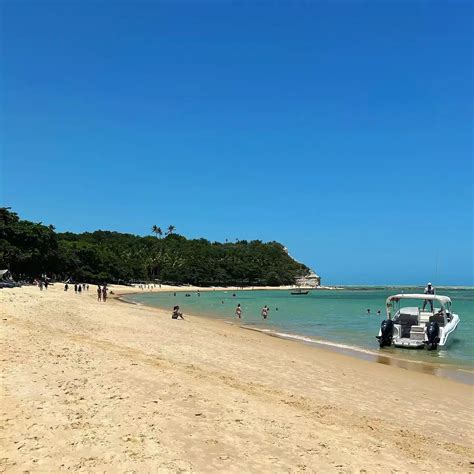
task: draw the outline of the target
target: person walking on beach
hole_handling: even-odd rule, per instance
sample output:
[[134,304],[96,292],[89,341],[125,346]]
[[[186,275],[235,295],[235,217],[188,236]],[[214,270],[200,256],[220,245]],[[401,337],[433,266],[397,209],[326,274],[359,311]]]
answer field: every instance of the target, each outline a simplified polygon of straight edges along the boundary
[[104,284],[103,286],[102,291],[102,301],[105,302],[106,302],[107,298],[107,288]]
[[[424,294],[429,295],[433,295],[435,294],[435,290],[431,283],[429,282],[427,285],[427,286],[424,291]],[[423,304],[422,311],[424,311],[427,304],[429,303],[431,310],[432,313],[433,311],[433,300],[427,300],[425,299]]]
[[78,293],[81,293],[82,291],[82,287],[80,283],[78,286]]
[[269,309],[267,305],[265,305],[262,309],[261,314],[263,319],[266,320],[268,316],[269,312]]
[[102,297],[102,290],[99,284],[97,287],[97,301],[101,301]]
[[89,284],[87,284],[86,287],[87,291],[89,291]]
[[77,295],[78,288],[77,283],[75,283],[74,286],[74,290]]
[[68,289],[68,284],[66,283],[64,287],[64,291],[66,291],[67,293]]
[[236,308],[235,313],[235,315],[239,318],[237,319],[241,319],[242,313],[242,309],[240,303],[239,303]]

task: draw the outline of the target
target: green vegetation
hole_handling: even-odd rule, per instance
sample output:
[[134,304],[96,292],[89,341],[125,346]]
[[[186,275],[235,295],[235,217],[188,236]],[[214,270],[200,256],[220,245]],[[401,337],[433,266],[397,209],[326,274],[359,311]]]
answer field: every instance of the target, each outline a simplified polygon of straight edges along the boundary
[[296,278],[309,272],[308,268],[292,259],[281,244],[274,242],[264,243],[259,241],[228,243],[210,242],[204,239],[189,240],[175,233],[175,227],[170,225],[165,233],[156,224],[150,229],[155,236],[139,236],[101,230],[79,234],[55,232],[54,227],[22,220],[15,213],[0,207],[0,268],[8,268],[17,279],[33,279],[45,274],[59,280],[64,280],[70,277],[77,281],[118,283],[136,281],[159,281],[165,283],[198,285],[202,286],[251,285],[256,286],[293,284]]

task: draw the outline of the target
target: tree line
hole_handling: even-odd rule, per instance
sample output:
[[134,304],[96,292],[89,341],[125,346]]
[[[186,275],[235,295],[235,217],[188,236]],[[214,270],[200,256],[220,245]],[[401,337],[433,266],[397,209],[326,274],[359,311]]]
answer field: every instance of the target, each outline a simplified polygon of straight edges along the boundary
[[242,240],[234,243],[211,242],[205,239],[188,239],[175,233],[175,227],[170,225],[165,233],[156,225],[151,228],[154,236],[142,236],[102,230],[77,234],[70,232],[58,233],[53,226],[20,219],[18,215],[6,208],[0,208],[0,269],[9,269],[15,279],[30,279],[39,278],[43,275],[62,281],[70,278],[76,281],[121,283],[155,281],[171,284],[188,284],[202,286],[256,286],[293,284],[296,278],[309,272],[308,267],[292,259],[280,243]]

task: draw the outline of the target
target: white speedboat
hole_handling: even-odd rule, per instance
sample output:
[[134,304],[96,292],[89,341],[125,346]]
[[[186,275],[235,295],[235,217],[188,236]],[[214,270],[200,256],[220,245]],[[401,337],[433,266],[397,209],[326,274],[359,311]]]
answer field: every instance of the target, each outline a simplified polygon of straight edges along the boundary
[[[420,294],[396,294],[386,299],[387,319],[383,321],[377,337],[380,347],[391,346],[410,348],[425,348],[433,350],[446,347],[451,341],[461,318],[456,314],[452,313],[450,298],[445,296]],[[416,306],[400,307],[405,300],[422,302],[422,307]]]

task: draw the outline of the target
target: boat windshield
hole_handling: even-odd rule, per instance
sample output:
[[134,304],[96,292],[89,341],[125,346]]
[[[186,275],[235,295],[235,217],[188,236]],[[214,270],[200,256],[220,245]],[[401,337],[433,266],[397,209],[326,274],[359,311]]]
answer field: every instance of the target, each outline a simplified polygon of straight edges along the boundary
[[401,314],[412,315],[417,318],[421,314],[430,315],[442,314],[445,310],[448,315],[450,312],[450,305],[444,309],[435,305],[439,302],[435,301],[426,300],[422,298],[398,299],[390,301],[387,306],[387,313],[391,318]]

